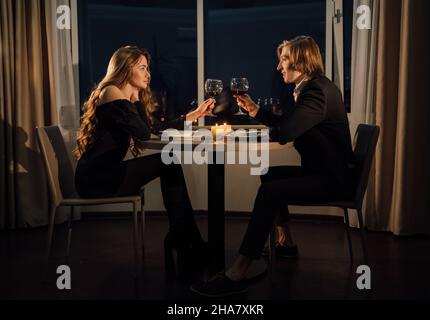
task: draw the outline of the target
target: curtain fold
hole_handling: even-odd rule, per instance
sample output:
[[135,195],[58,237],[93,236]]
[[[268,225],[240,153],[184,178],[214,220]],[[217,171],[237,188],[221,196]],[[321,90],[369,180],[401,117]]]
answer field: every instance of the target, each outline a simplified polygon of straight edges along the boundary
[[[48,54],[50,79],[52,79],[51,88],[52,92],[56,92],[53,97],[54,103],[57,107],[58,117],[58,123],[71,156],[71,152],[74,148],[76,143],[76,133],[80,123],[80,111],[78,97],[79,93],[78,86],[79,81],[78,68],[78,62],[73,60],[73,49],[78,49],[76,43],[76,48],[72,48],[72,41],[73,33],[77,33],[77,20],[73,19],[76,15],[76,0],[52,0],[45,3],[45,13],[47,17],[51,17],[46,22],[48,46]],[[61,5],[65,5],[71,9],[71,29],[57,29],[57,8]]]
[[[353,8],[357,8],[362,5],[367,5],[371,10],[372,14],[370,30],[359,30],[353,22],[352,38],[351,85],[351,113],[349,114],[350,128],[352,135],[354,135],[360,123],[375,124],[375,101],[377,42],[379,23],[379,0],[354,0]],[[377,216],[368,217],[366,212],[374,212],[374,207],[375,203],[374,199],[375,193],[374,189],[375,173],[375,167],[373,166],[370,171],[368,187],[363,206],[364,218],[367,225],[372,218],[377,218]],[[358,220],[356,214],[352,211],[350,222],[352,226],[358,226]],[[353,21],[357,21],[359,17],[356,10],[353,15]]]
[[[0,5],[0,116],[0,229],[11,229],[47,225],[49,210],[49,198],[46,178],[34,131],[36,126],[58,125],[60,107],[64,105],[72,105],[71,109],[80,112],[75,100],[74,75],[69,71],[73,67],[70,54],[71,50],[70,29],[62,32],[56,28],[58,2],[69,5],[69,1],[15,0],[1,0]],[[60,215],[58,222],[64,221],[66,215]],[[73,117],[75,122],[79,122],[79,118]],[[73,130],[72,126],[66,130]]]
[[44,61],[41,45],[43,36],[41,25],[41,1],[5,0],[1,2],[1,21],[2,53],[1,67],[3,75],[2,82],[1,111],[2,171],[1,192],[2,196],[0,217],[0,228],[15,228],[40,225],[46,224],[48,207],[47,187],[42,164],[34,134],[34,127],[45,125],[47,118],[51,122],[56,121],[56,113],[51,106],[44,103],[45,91],[43,85],[45,75],[43,71]]
[[[430,169],[428,165],[430,161],[430,154],[428,142],[430,135],[430,127],[428,123],[430,116],[428,97],[430,62],[428,56],[430,49],[428,38],[428,31],[430,27],[430,23],[427,16],[430,11],[430,2],[423,0],[403,0],[401,10],[400,39],[398,91],[398,115],[396,124],[395,139],[396,148],[390,216],[388,223],[388,229],[399,235],[406,235],[419,233],[424,234],[430,234],[430,173]],[[386,5],[391,7],[391,2],[385,0]]]
[[[428,90],[429,58],[428,60],[429,44],[426,34],[430,26],[429,20],[426,15],[430,8],[430,2],[425,0],[384,0],[364,1],[356,0],[353,5],[368,4],[372,9],[373,19],[372,30],[353,30],[353,74],[351,127],[355,129],[360,122],[380,125],[381,129],[380,138],[378,143],[366,198],[365,217],[367,227],[372,230],[389,231],[396,235],[430,234],[430,170],[427,164],[430,159],[426,140],[430,132],[427,122],[430,115],[426,90]],[[371,44],[366,46],[367,40]]]

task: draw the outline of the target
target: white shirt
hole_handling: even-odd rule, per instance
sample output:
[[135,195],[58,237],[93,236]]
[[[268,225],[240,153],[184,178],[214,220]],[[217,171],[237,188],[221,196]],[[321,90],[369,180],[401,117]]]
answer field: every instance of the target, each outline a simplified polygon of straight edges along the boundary
[[[297,102],[297,101],[299,94],[300,96],[301,90],[304,85],[309,79],[310,78],[305,77],[297,84],[296,85],[293,94],[294,98],[294,101]],[[253,117],[254,118],[258,112],[260,108],[260,107],[258,104],[257,107],[253,112],[249,112],[249,116]]]
[[300,96],[301,90],[304,85],[309,79],[306,77],[304,77],[296,86],[293,93],[295,103],[297,101],[299,94]]

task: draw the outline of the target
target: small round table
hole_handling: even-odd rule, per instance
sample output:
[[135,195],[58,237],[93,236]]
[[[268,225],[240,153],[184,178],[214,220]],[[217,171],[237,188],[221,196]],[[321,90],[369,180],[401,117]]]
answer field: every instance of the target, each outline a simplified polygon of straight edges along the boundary
[[[210,250],[210,271],[215,272],[225,269],[225,165],[225,161],[218,163],[215,161],[208,164],[208,243]],[[153,135],[150,139],[140,143],[141,147],[154,150],[161,150],[170,144],[172,146],[177,144],[177,148],[182,151],[187,150],[194,149],[201,144],[201,140],[197,141],[189,135],[188,136],[178,131],[180,136],[169,136],[173,140],[162,140],[160,136]],[[212,159],[225,159],[225,154],[227,144],[233,141],[211,141],[212,148],[211,155]],[[259,275],[267,270],[267,264],[256,263],[250,270],[250,276],[251,278]],[[269,151],[284,148],[286,146],[281,146],[275,142],[268,142]],[[240,143],[235,140],[235,150],[238,150]]]

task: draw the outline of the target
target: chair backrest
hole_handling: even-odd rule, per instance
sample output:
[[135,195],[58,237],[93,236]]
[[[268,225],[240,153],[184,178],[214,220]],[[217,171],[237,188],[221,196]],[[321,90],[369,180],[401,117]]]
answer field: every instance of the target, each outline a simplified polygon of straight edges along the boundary
[[36,128],[39,146],[41,151],[47,176],[52,200],[57,207],[64,197],[70,197],[75,195],[74,176],[73,166],[68,155],[67,151],[60,129],[56,126],[52,126],[48,127],[40,127]]
[[367,187],[370,172],[378,140],[380,130],[379,126],[360,124],[357,129],[355,137],[356,142],[355,145],[354,152],[356,163],[356,180],[357,184],[354,202],[357,208],[361,209],[363,200]]

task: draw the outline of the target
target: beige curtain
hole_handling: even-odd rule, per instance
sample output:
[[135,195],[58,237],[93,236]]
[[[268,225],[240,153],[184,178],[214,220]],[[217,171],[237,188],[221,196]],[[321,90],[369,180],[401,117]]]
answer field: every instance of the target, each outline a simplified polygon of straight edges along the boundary
[[[379,0],[354,0],[353,8],[357,8],[363,5],[368,6],[372,12],[371,21],[371,30],[360,30],[354,22],[352,33],[351,88],[351,113],[349,114],[350,128],[352,134],[355,134],[357,128],[360,123],[375,124],[375,101],[374,101],[376,81],[377,38],[378,33],[379,9]],[[364,199],[363,210],[366,219],[366,212],[374,212],[374,183],[369,183],[366,195]],[[350,222],[352,226],[358,226],[358,220],[354,210],[350,210]],[[357,21],[362,13],[354,10],[353,17],[353,22]],[[369,180],[374,182],[375,168],[371,169]]]
[[[58,125],[60,129],[69,154],[69,157],[75,167],[76,160],[72,152],[76,145],[77,130],[80,124],[79,82],[78,41],[77,4],[77,0],[51,0],[45,2],[46,30],[47,36],[48,60],[50,76],[52,85],[51,92],[55,92],[53,105],[55,105],[58,116]],[[58,28],[57,22],[58,15],[57,10],[61,5],[70,8],[70,29],[66,29]],[[66,207],[60,207],[57,211],[58,223],[64,221],[70,212],[70,208]],[[81,211],[81,207],[75,207],[74,218],[79,220]]]
[[[366,224],[370,230],[390,231],[397,235],[430,234],[430,167],[428,166],[430,153],[427,141],[430,136],[429,124],[430,114],[428,98],[430,66],[428,55],[430,51],[428,37],[430,26],[430,20],[427,16],[430,11],[430,0],[381,0],[376,2],[377,8],[377,24],[373,25],[377,45],[371,53],[376,54],[375,84],[372,90],[366,93],[373,110],[365,111],[367,122],[373,122],[381,127],[381,133],[376,152],[374,171],[369,183],[366,211]],[[363,81],[362,85],[368,88],[368,83]]]
[[[76,133],[79,127],[80,123],[79,92],[78,36],[77,15],[77,5],[76,0],[51,0],[45,2],[45,15],[50,18],[46,20],[50,73],[50,77],[53,81],[55,96],[55,104],[57,107],[59,122],[59,126],[63,134],[64,139],[70,153],[75,148],[76,142]],[[57,8],[64,5],[70,8],[71,29],[57,29]]]
[[46,225],[48,216],[48,192],[42,163],[34,133],[34,127],[57,124],[57,114],[52,76],[49,70],[46,24],[44,1],[36,0],[1,0],[0,5],[0,39],[1,43],[0,68],[0,157],[1,161],[0,192],[0,229],[11,229],[32,226]]

